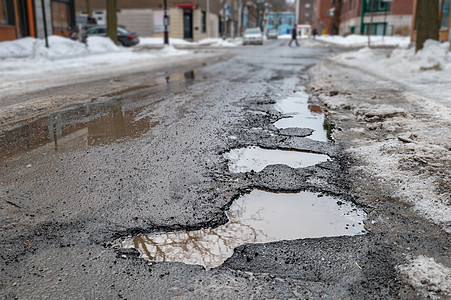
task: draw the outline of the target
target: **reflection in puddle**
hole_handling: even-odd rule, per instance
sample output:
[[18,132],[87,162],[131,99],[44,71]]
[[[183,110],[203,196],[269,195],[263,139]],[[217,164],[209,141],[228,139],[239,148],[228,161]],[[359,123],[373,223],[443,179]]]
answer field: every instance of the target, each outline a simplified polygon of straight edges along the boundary
[[364,232],[363,221],[365,213],[358,210],[349,203],[338,202],[336,198],[325,196],[320,197],[318,194],[307,192],[284,194],[273,193],[255,190],[249,194],[242,196],[234,202],[227,214],[230,222],[218,228],[184,232],[172,232],[134,237],[120,243],[119,247],[128,248],[136,248],[146,260],[161,262],[182,262],[188,264],[196,264],[211,268],[219,266],[228,258],[232,256],[234,248],[245,243],[265,243],[274,241],[362,234]]
[[281,150],[274,150],[264,149],[257,147],[247,147],[249,148],[234,149],[224,155],[229,161],[229,171],[235,173],[248,172],[252,170],[259,172],[269,165],[280,164],[284,164],[294,168],[308,167],[326,161],[331,158],[326,155],[295,151]]
[[314,132],[308,138],[319,141],[326,141],[330,140],[330,130],[319,105],[308,104],[308,94],[302,91],[300,92],[296,92],[295,96],[280,100],[275,105],[276,110],[291,117],[279,119],[274,125],[279,129],[297,127],[314,129]]
[[[59,112],[6,132],[1,136],[0,157],[12,155],[31,150],[36,148],[43,147],[47,150],[52,150],[58,151],[108,144],[124,138],[136,138],[146,132],[151,128],[159,124],[159,121],[152,121],[149,115],[135,120],[136,115],[140,112],[139,108],[127,110],[120,102],[114,104],[92,105],[79,107]],[[95,117],[90,121],[84,122],[80,120],[93,118],[91,116]]]
[[[8,131],[0,132],[0,158],[17,154],[42,147],[44,151],[52,150],[59,151],[107,144],[131,138],[137,138],[160,123],[158,120],[151,120],[155,117],[149,114],[139,115],[155,101],[149,103],[143,96],[137,100],[132,97],[125,99],[96,103],[88,103],[80,106],[68,108],[16,127]],[[189,71],[155,79],[147,85],[135,86],[106,95],[107,98],[122,96],[133,92],[167,84],[171,81],[177,81],[184,83],[196,79],[196,71]]]

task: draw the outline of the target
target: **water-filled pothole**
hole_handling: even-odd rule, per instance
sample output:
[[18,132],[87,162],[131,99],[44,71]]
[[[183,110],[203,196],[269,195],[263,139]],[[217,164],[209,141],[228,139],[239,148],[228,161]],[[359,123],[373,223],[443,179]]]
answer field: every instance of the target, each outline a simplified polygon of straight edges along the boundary
[[[24,124],[19,124],[11,129],[0,133],[0,159],[39,148],[43,151],[60,151],[87,148],[85,147],[104,145],[138,137],[160,124],[160,117],[149,112],[151,107],[162,100],[153,100],[153,94],[165,92],[163,85],[171,86],[173,92],[181,90],[195,78],[196,71],[189,71],[155,79],[145,85],[134,86],[105,95],[106,101],[97,101],[67,108],[38,118],[34,120],[29,120]],[[143,95],[137,92],[142,90]],[[152,98],[148,101],[150,93]]]
[[293,194],[267,192],[259,190],[254,191],[241,197],[234,202],[227,214],[230,222],[217,228],[183,232],[170,232],[158,234],[136,236],[121,242],[118,246],[125,248],[136,248],[144,259],[159,262],[182,262],[188,264],[202,265],[207,268],[211,268],[219,266],[228,258],[232,256],[234,248],[245,243],[263,243],[304,238],[313,238],[363,234],[364,230],[363,221],[366,214],[351,204],[332,197],[309,192],[291,193]]
[[269,165],[280,164],[284,164],[294,168],[308,167],[331,159],[328,155],[296,151],[265,149],[253,146],[253,147],[234,149],[224,155],[229,161],[229,171],[236,173],[254,171],[259,172]]
[[297,91],[293,96],[280,100],[275,105],[275,109],[285,115],[290,116],[281,119],[274,123],[275,126],[280,129],[300,127],[313,129],[315,131],[307,138],[320,141],[330,141],[330,131],[329,126],[325,119],[321,109],[318,105],[315,105],[308,102],[309,98],[308,94],[302,91]]

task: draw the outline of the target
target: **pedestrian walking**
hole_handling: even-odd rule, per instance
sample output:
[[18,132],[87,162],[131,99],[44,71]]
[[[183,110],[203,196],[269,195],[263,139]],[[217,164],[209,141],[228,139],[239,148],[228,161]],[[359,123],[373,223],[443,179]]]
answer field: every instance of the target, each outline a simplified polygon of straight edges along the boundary
[[291,47],[291,43],[294,41],[297,47],[299,46],[297,39],[297,29],[296,24],[294,24],[292,32],[292,37],[289,43],[289,47]]

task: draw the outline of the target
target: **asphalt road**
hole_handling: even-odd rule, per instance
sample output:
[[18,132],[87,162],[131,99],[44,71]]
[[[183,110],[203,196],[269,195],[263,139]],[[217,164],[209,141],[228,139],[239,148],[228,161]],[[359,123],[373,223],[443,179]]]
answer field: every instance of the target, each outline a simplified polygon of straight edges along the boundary
[[[273,125],[282,115],[274,107],[275,102],[303,89],[308,80],[306,71],[332,50],[328,48],[287,47],[288,40],[269,41],[263,46],[248,46],[234,51],[233,57],[204,66],[186,67],[180,72],[155,78],[147,85],[132,85],[118,92],[41,116],[4,133],[0,159],[0,217],[2,229],[0,235],[0,294],[3,299],[126,299],[279,298],[349,298],[353,299],[415,297],[411,288],[401,281],[395,267],[403,258],[383,232],[368,232],[362,235],[303,239],[239,246],[232,257],[219,267],[208,270],[200,266],[169,262],[151,263],[140,258],[136,250],[114,248],[113,243],[130,235],[217,227],[227,222],[226,211],[238,196],[256,189],[280,192],[310,191],[334,196],[344,200],[356,201],[350,189],[347,168],[352,162],[342,155],[338,143],[315,141],[292,132],[282,132]],[[269,149],[288,149],[329,155],[332,160],[318,165],[297,169],[282,165],[270,166],[259,172],[231,173],[223,154],[235,148],[257,146]],[[143,74],[127,75],[129,81],[141,82]]]

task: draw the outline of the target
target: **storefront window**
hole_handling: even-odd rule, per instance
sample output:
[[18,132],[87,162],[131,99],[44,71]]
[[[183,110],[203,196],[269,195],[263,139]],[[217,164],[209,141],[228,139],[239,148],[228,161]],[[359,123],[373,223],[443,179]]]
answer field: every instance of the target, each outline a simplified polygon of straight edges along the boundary
[[52,2],[52,16],[53,26],[57,28],[69,28],[70,26],[69,11],[69,5],[68,3],[60,2]]
[[13,4],[11,0],[0,0],[0,25],[13,25],[14,23],[12,7],[13,9]]

